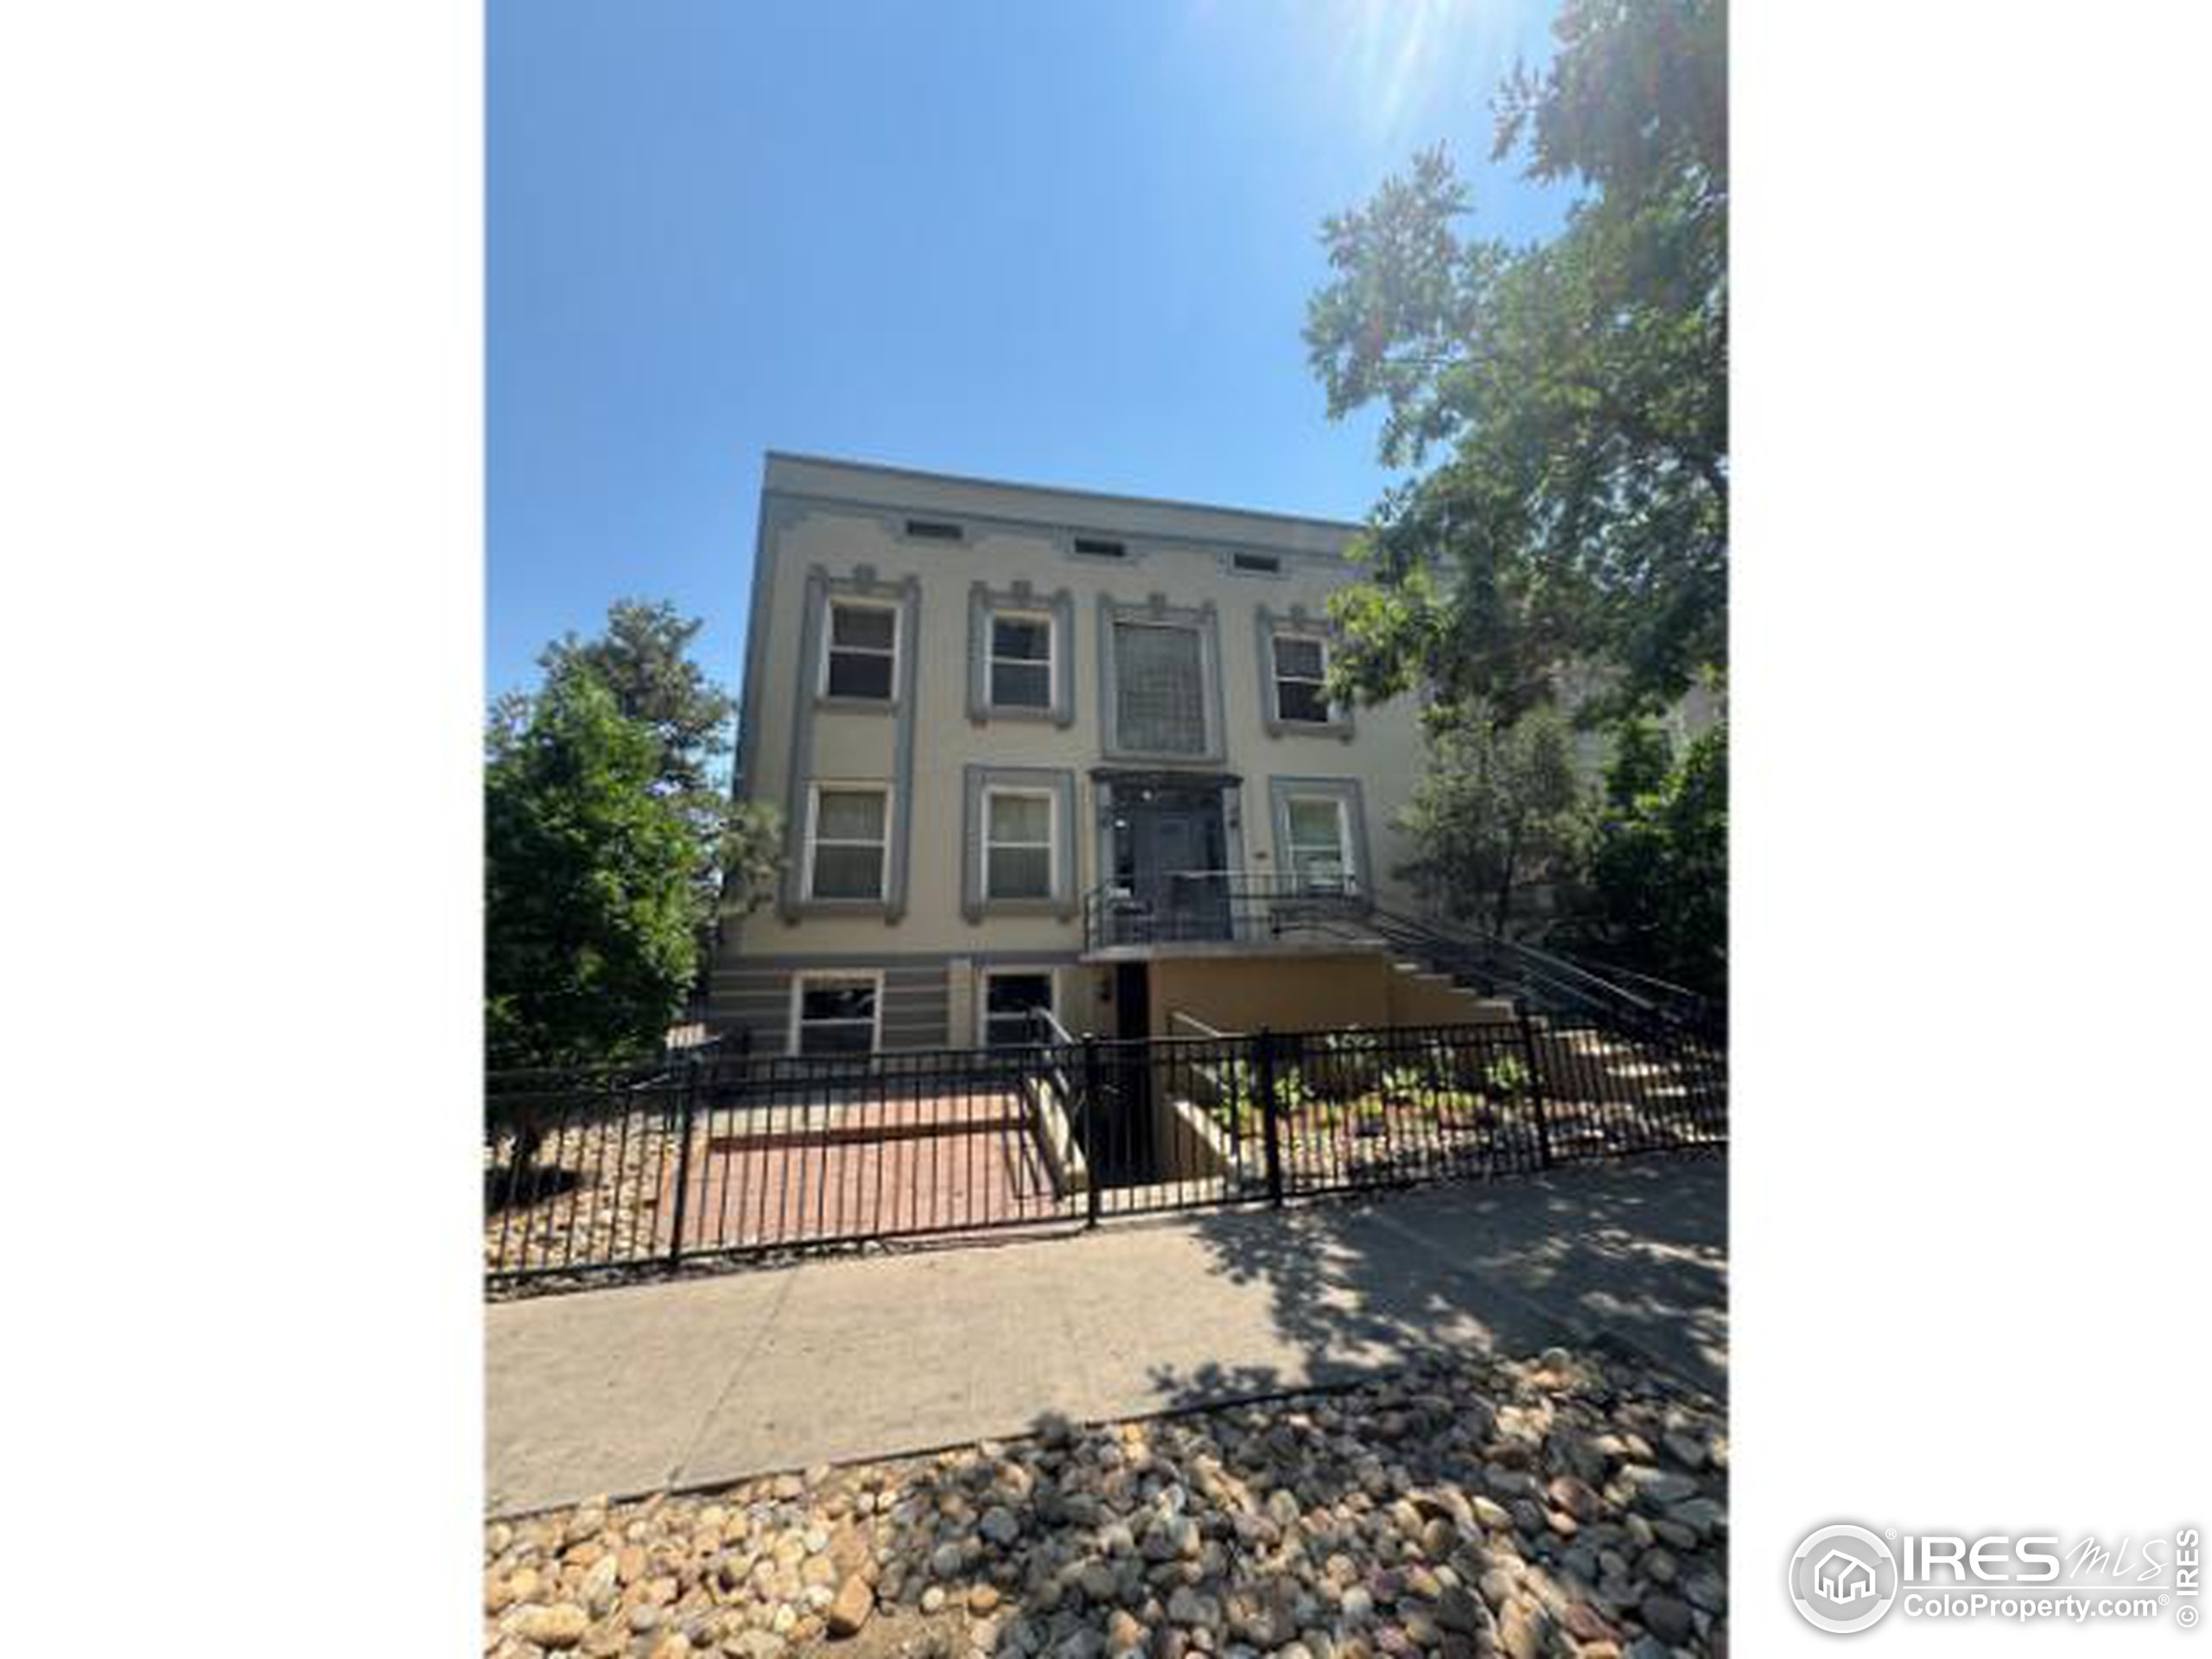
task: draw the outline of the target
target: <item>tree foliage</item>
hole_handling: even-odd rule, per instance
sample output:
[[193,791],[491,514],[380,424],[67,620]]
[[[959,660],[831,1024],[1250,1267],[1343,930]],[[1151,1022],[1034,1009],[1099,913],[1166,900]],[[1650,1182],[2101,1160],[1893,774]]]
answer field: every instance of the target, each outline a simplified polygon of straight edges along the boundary
[[1496,159],[1522,154],[1528,176],[1585,186],[1558,236],[1527,247],[1465,233],[1471,199],[1441,148],[1424,153],[1366,204],[1324,224],[1332,280],[1312,300],[1305,337],[1333,417],[1379,401],[1386,462],[1416,467],[1440,447],[1446,457],[1380,503],[1367,545],[1371,575],[1338,602],[1349,639],[1340,671],[1347,690],[1379,699],[1427,683],[1446,711],[1481,705],[1486,718],[1510,720],[1552,696],[1565,663],[1610,664],[1613,709],[1653,708],[1681,694],[1700,671],[1725,662],[1727,497],[1726,10],[1720,0],[1567,0],[1554,28],[1559,50],[1544,74],[1516,73],[1497,99]]
[[683,617],[671,602],[621,599],[610,606],[604,632],[587,639],[570,632],[547,647],[539,662],[550,679],[576,665],[588,669],[610,692],[623,715],[650,728],[660,747],[657,778],[675,792],[708,790],[716,783],[719,763],[730,753],[734,704],[690,655],[703,620]]
[[666,604],[624,600],[611,607],[605,632],[588,639],[568,634],[540,655],[544,677],[537,692],[507,694],[493,703],[486,723],[487,1047],[497,1063],[566,1064],[618,1056],[659,1041],[711,953],[717,913],[749,909],[773,885],[781,830],[773,809],[732,799],[728,767],[734,703],[690,655],[702,624]]
[[571,632],[547,647],[539,660],[550,680],[576,667],[588,671],[610,691],[621,715],[652,732],[659,750],[653,787],[673,801],[690,824],[697,851],[695,878],[704,895],[738,911],[748,910],[772,884],[781,839],[779,817],[768,806],[732,798],[727,762],[733,747],[735,704],[690,655],[703,620],[683,616],[671,602],[623,599],[611,605],[603,632],[586,639]]
[[1727,972],[1726,859],[1727,817],[1727,728],[1725,721],[1691,741],[1677,765],[1663,734],[1649,724],[1630,727],[1609,770],[1588,865],[1589,899],[1574,923],[1591,953],[1718,998],[1726,997]]
[[1432,735],[1428,766],[1398,820],[1416,849],[1402,872],[1420,893],[1452,915],[1504,934],[1535,916],[1535,893],[1571,880],[1580,868],[1586,819],[1585,792],[1576,770],[1573,732],[1565,718],[1552,709],[1540,709],[1509,724],[1475,720],[1447,726]]
[[652,730],[622,715],[613,696],[589,668],[570,662],[552,673],[522,720],[493,721],[486,772],[486,1052],[493,1064],[563,1065],[618,1057],[655,1043],[673,1020],[696,970],[701,909],[694,830],[671,796],[656,787],[663,753]]
[[[1511,75],[1496,97],[1491,159],[1519,162],[1527,178],[1580,188],[1557,235],[1524,245],[1473,232],[1471,194],[1440,146],[1322,228],[1332,276],[1310,302],[1305,340],[1332,417],[1379,405],[1382,459],[1409,474],[1377,505],[1361,548],[1367,572],[1332,602],[1345,639],[1334,669],[1340,693],[1370,701],[1420,691],[1432,741],[1431,767],[1405,820],[1418,849],[1414,874],[1455,910],[1502,927],[1516,911],[1516,890],[1546,881],[1565,902],[1554,920],[1643,969],[1717,990],[1726,973],[1726,732],[1702,738],[1677,763],[1647,716],[1702,683],[1726,683],[1728,505],[1728,160],[1725,0],[1563,0],[1548,65]],[[1569,750],[1561,709],[1578,724],[1612,729],[1615,757],[1599,800],[1557,769]]]

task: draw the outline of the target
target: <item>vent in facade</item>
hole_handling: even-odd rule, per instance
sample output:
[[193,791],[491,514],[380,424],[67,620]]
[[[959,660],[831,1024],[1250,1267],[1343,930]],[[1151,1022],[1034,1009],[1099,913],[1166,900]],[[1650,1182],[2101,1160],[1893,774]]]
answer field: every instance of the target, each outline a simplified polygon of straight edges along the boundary
[[1234,568],[1240,571],[1260,574],[1280,574],[1282,568],[1281,560],[1278,556],[1248,552],[1237,552],[1233,555]]
[[946,521],[910,518],[906,521],[905,532],[909,537],[944,541],[960,541],[963,539],[963,529],[958,524]]
[[1073,543],[1076,553],[1091,556],[1117,558],[1127,557],[1127,548],[1124,543],[1115,540],[1077,537]]

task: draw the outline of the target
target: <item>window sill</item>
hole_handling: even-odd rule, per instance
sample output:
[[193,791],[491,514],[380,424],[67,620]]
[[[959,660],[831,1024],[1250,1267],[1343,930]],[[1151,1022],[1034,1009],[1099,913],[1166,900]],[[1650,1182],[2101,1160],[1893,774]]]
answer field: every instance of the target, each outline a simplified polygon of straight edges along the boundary
[[1275,717],[1263,720],[1263,726],[1270,738],[1292,737],[1335,738],[1340,741],[1351,741],[1356,734],[1353,722],[1349,720],[1337,720],[1322,722],[1288,721]]
[[785,908],[785,919],[795,919],[800,917],[879,917],[887,921],[898,921],[900,913],[883,899],[824,899],[809,897],[796,900]]
[[815,697],[813,706],[818,711],[886,715],[895,715],[899,709],[896,698],[881,699],[819,693]]
[[964,906],[964,916],[971,922],[1005,917],[1048,917],[1063,920],[1073,920],[1076,908],[1070,899],[1053,898],[1016,899],[1011,898],[987,899]]
[[991,705],[981,709],[971,715],[973,722],[979,725],[1001,721],[1058,724],[1063,726],[1072,724],[1072,714],[1063,714],[1048,708]]

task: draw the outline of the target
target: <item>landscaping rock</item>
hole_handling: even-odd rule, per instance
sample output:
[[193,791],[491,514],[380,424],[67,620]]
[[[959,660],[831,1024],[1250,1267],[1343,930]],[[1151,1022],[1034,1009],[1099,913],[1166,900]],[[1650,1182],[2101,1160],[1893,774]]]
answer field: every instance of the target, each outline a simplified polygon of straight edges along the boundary
[[1510,1659],[1541,1659],[1547,1643],[1547,1624],[1541,1610],[1529,1601],[1518,1599],[1509,1603],[1498,1624],[1498,1642]]
[[1726,1655],[1726,1423],[1716,1404],[1621,1357],[1576,1353],[1531,1361],[1468,1355],[1417,1364],[1338,1395],[1293,1398],[1133,1425],[1053,1425],[1037,1438],[859,1467],[765,1477],[719,1490],[486,1523],[482,1568],[486,1659],[573,1653],[586,1659],[799,1659],[842,1642],[876,1659],[1480,1659]]
[[548,1605],[534,1605],[526,1610],[516,1624],[516,1634],[550,1651],[572,1649],[581,1643],[590,1627],[590,1619],[584,1608],[569,1602]]
[[827,1610],[826,1622],[829,1634],[836,1638],[854,1636],[866,1624],[874,1610],[874,1591],[866,1580],[856,1573],[846,1578]]
[[1643,1624],[1655,1638],[1669,1647],[1679,1646],[1688,1642],[1695,1628],[1692,1611],[1688,1603],[1669,1595],[1655,1595],[1645,1598],[1637,1611]]

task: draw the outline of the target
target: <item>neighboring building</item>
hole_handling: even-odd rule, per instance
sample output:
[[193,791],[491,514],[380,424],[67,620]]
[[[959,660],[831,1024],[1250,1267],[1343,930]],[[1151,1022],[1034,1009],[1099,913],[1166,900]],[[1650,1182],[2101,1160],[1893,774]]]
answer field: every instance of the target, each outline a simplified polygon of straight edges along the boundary
[[1417,720],[1407,703],[1352,710],[1330,705],[1321,686],[1332,644],[1325,601],[1353,575],[1343,555],[1354,524],[771,454],[766,464],[746,664],[739,786],[785,813],[787,865],[774,901],[721,923],[709,1022],[749,1033],[756,1052],[899,1050],[1018,1039],[1041,1004],[1074,1033],[1161,1034],[1178,1013],[1231,1029],[1414,1023],[1478,1017],[1481,1006],[1444,978],[1402,964],[1361,926],[1369,903],[1411,909],[1390,874],[1404,853],[1391,822],[1421,765]]

